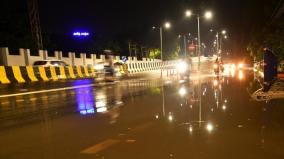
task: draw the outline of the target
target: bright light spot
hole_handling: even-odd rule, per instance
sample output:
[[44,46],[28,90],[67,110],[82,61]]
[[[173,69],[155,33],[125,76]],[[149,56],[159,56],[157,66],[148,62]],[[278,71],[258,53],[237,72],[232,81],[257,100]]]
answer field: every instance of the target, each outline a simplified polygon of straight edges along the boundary
[[188,67],[187,63],[183,61],[182,61],[178,63],[176,67],[179,72],[182,73],[186,72]]
[[223,110],[226,110],[227,107],[224,105],[222,107]]
[[223,37],[226,39],[228,39],[228,36],[226,35]]
[[106,106],[106,103],[103,101],[98,101],[97,100],[96,105],[97,108],[104,107]]
[[97,109],[98,114],[99,113],[106,112],[107,111],[107,107],[100,107],[98,108]]
[[189,127],[189,132],[192,133],[193,131],[193,129],[191,125]]
[[211,19],[213,15],[212,12],[208,11],[204,13],[206,14],[204,15],[206,19]]
[[241,81],[244,77],[243,71],[239,71],[238,76],[238,77]]
[[182,96],[183,96],[187,93],[185,88],[183,87],[182,86],[179,90],[179,94]]
[[185,13],[186,17],[190,17],[192,14],[193,13],[189,10],[188,9]]
[[89,33],[87,32],[73,32],[73,36],[86,36],[84,37],[89,36]]
[[213,66],[214,69],[217,69],[218,67],[217,63],[216,65],[215,63]]
[[171,122],[173,120],[173,116],[171,114],[168,116],[168,120]]
[[209,133],[213,131],[214,128],[212,124],[210,123],[209,122],[206,126],[206,129]]
[[227,99],[225,99],[224,102],[227,103]]
[[226,30],[222,30],[222,33],[223,35],[227,33]]
[[238,65],[238,69],[242,69],[244,66],[244,64],[243,63],[239,63]]
[[158,119],[159,117],[158,113],[156,116],[155,114],[155,118]]
[[213,85],[216,86],[218,85],[218,80],[215,79],[213,82]]
[[166,27],[164,28],[170,28],[171,26],[172,25],[168,22],[166,22],[164,26]]

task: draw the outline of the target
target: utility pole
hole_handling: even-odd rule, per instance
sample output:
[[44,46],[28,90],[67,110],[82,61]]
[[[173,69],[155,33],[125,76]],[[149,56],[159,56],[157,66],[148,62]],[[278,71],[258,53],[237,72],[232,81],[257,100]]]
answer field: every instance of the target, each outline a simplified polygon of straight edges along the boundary
[[39,15],[38,8],[38,0],[27,0],[29,15],[30,26],[31,28],[32,37],[36,44],[37,49],[43,49],[42,35],[41,31]]
[[186,35],[183,36],[184,44],[184,56],[185,58],[187,54],[186,50],[187,48],[186,41]]

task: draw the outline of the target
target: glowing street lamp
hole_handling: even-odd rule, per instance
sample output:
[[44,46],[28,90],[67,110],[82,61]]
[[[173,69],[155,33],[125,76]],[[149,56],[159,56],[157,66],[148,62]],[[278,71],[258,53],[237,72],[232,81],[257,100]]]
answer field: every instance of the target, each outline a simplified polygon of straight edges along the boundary
[[165,28],[168,29],[172,26],[171,25],[169,22],[166,22],[164,25]]
[[[163,59],[163,27],[159,27],[160,33],[160,47],[161,57],[160,57],[162,61]],[[164,26],[165,29],[167,29],[171,28],[171,23],[169,22],[165,22],[163,26]],[[153,25],[152,29],[156,29],[155,25],[154,27]]]
[[188,9],[185,13],[186,17],[190,17],[192,14],[193,13],[189,10]]
[[214,16],[213,15],[211,11],[206,11],[204,15],[204,16],[206,19],[210,19]]
[[[197,18],[197,22],[198,34],[198,70],[200,70],[200,61],[201,47],[200,32],[200,20],[201,16],[200,18],[199,14],[196,14]],[[214,14],[210,11],[207,11],[203,14],[205,15],[201,17],[204,17],[206,19],[212,19],[213,15]],[[185,13],[186,18],[187,17],[191,17],[192,15],[196,15],[194,14],[189,10],[188,9]]]

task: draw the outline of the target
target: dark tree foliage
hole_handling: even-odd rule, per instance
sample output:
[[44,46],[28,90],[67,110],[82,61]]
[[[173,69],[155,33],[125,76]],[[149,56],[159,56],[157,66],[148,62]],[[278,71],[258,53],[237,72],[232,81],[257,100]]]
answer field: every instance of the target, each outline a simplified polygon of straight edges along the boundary
[[257,6],[263,10],[263,12],[259,12],[263,18],[259,20],[258,25],[253,25],[250,34],[250,38],[247,45],[247,50],[251,56],[255,57],[259,60],[260,59],[262,59],[263,53],[263,48],[268,47],[266,48],[272,49],[274,53],[278,56],[279,60],[284,58],[284,17],[282,9],[284,4],[281,0],[271,0],[273,1],[268,1],[265,3],[261,3]]

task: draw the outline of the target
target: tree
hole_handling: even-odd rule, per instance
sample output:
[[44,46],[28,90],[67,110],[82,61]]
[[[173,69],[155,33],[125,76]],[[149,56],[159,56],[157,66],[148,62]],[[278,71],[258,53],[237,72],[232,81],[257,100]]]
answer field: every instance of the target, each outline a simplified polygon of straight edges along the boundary
[[152,59],[159,59],[161,57],[161,53],[160,49],[156,48],[150,48],[149,51],[149,56],[148,57]]

